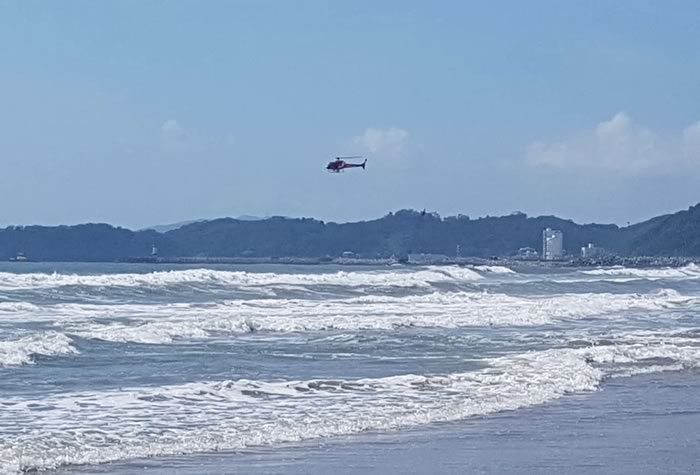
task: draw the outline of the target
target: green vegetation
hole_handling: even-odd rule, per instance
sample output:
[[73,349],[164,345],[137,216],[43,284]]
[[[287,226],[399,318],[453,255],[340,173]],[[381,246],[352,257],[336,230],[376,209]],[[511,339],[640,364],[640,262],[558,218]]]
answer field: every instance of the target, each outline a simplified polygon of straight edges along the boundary
[[552,216],[528,217],[522,213],[514,213],[508,216],[473,219],[462,215],[443,218],[435,213],[402,210],[375,220],[344,224],[328,223],[308,218],[295,219],[278,217],[255,221],[238,220],[229,218],[195,222],[164,233],[153,231],[133,231],[104,224],[89,224],[53,227],[33,226],[10,227],[0,230],[0,258],[5,260],[24,252],[30,260],[47,261],[109,261],[149,255],[154,244],[160,256],[201,257],[303,257],[338,256],[347,250],[364,257],[404,256],[409,253],[434,253],[455,255],[458,245],[462,256],[512,256],[522,247],[541,248],[541,230],[546,227],[563,230],[566,251],[576,255],[580,247],[590,242],[618,255],[679,256],[700,256],[700,204],[685,211],[655,218],[623,229],[615,225],[579,224]]

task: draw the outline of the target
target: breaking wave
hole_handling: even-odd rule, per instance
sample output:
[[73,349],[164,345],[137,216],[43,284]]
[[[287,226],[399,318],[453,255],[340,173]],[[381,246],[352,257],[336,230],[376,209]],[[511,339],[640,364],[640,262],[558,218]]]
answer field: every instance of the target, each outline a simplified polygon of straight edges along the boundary
[[0,302],[0,315],[10,314],[25,313],[30,313],[39,311],[41,309],[38,306],[28,302]]
[[404,427],[454,420],[537,405],[574,393],[596,390],[605,378],[699,367],[700,345],[677,344],[669,337],[658,343],[619,341],[603,346],[549,349],[483,360],[484,368],[471,372],[430,375],[401,375],[370,379],[271,381],[240,380],[191,383],[175,385],[52,395],[36,400],[9,397],[1,400],[0,425],[5,427],[22,426],[22,431],[0,440],[0,470],[5,473],[21,470],[37,470],[75,464],[95,464],[135,458],[233,449],[352,434],[368,430],[395,430]]
[[496,274],[516,274],[516,272],[509,268],[504,266],[498,266],[478,265],[473,268],[478,271]]
[[24,337],[17,340],[0,341],[0,367],[16,366],[33,363],[33,357],[37,355],[46,356],[62,355],[79,352],[71,345],[71,339],[62,333],[50,332]]
[[582,271],[583,274],[594,276],[611,276],[628,277],[655,280],[662,279],[696,279],[700,278],[700,267],[692,263],[686,266],[677,268],[655,268],[651,269],[635,268],[617,267],[596,269],[592,270]]
[[186,285],[206,286],[251,287],[289,285],[304,286],[329,285],[351,287],[429,287],[431,283],[462,281],[472,281],[483,279],[480,274],[471,269],[445,266],[424,268],[417,270],[387,270],[322,273],[273,273],[195,269],[164,271],[145,273],[84,275],[53,273],[31,273],[23,274],[0,272],[0,289],[9,290],[32,289],[44,289],[70,286],[107,288],[112,287],[136,287],[153,288]]
[[17,307],[16,313],[4,315],[5,320],[50,322],[64,332],[84,338],[118,342],[165,344],[177,339],[194,339],[226,334],[254,332],[287,332],[389,330],[407,327],[432,328],[456,328],[476,326],[532,326],[585,318],[616,318],[628,312],[642,312],[646,314],[662,312],[667,319],[670,311],[700,304],[699,298],[685,296],[666,288],[652,294],[603,294],[599,293],[565,294],[543,297],[520,297],[482,292],[436,292],[429,294],[398,297],[376,295],[333,300],[277,299],[236,300],[217,303],[193,304],[132,304],[116,305],[64,304],[42,307]]

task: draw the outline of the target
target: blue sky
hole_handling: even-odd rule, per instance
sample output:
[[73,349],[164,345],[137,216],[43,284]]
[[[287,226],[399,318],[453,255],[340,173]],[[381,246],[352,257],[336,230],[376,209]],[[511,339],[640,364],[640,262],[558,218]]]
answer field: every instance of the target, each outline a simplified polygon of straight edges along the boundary
[[[555,214],[581,221],[625,224],[700,202],[700,4],[696,1],[488,1],[122,1],[1,1],[0,13],[0,225],[108,222],[133,228],[182,220],[246,214],[308,216],[339,221],[370,219],[401,208],[429,209],[443,214],[498,215],[520,210],[532,215]],[[334,155],[361,154],[369,158],[367,169],[332,175],[322,169]]]

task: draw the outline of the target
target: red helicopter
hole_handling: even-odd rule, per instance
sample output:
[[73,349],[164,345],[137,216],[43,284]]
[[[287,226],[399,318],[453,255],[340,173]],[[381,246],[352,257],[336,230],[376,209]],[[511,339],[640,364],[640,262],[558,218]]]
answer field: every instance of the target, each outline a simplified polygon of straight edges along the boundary
[[349,156],[345,157],[338,157],[333,161],[329,162],[326,168],[329,172],[337,173],[346,169],[351,168],[360,168],[365,169],[367,161],[366,159],[361,163],[349,163],[344,160],[349,159],[354,159],[363,158],[360,156]]

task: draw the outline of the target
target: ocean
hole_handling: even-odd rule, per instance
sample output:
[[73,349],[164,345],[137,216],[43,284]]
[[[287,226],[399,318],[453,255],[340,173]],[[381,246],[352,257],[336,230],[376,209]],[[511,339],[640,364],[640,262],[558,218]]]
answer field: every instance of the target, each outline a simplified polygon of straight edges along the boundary
[[180,473],[698,473],[700,464],[700,266],[670,269],[505,267],[501,266],[452,267],[214,266],[205,267],[24,262],[0,264],[0,473],[45,470],[49,473]]

